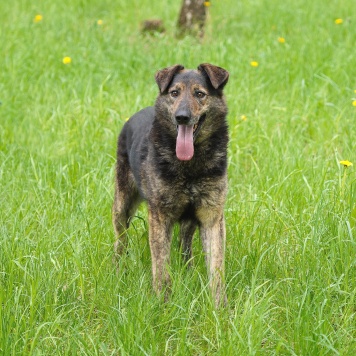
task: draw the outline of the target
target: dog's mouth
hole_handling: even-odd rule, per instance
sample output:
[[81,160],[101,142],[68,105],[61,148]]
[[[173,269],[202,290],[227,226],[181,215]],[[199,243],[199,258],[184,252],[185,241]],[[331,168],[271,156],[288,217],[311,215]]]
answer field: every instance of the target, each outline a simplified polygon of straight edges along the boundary
[[198,123],[193,126],[193,138],[195,139],[202,125],[206,118],[206,114],[203,114],[199,119]]
[[206,116],[205,114],[200,117],[198,122],[193,125],[178,125],[177,128],[178,133],[176,143],[176,154],[178,159],[184,161],[191,160],[194,155],[194,141],[204,121],[205,121]]

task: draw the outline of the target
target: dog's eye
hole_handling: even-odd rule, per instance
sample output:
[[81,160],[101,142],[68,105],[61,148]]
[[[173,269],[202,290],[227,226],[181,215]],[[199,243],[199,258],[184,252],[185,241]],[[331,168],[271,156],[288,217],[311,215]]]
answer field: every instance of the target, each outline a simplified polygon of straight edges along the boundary
[[201,91],[197,91],[196,94],[196,96],[200,99],[204,98],[206,95],[205,93]]
[[179,96],[179,91],[177,90],[172,90],[170,93],[171,97],[175,98]]

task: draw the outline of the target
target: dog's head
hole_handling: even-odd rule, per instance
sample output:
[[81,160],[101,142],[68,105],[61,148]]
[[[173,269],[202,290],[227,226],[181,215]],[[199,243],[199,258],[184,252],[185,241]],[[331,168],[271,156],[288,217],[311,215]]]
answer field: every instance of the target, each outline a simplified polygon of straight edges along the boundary
[[191,160],[194,154],[194,144],[205,137],[207,137],[219,123],[218,121],[224,121],[227,113],[227,109],[223,96],[223,89],[227,82],[230,74],[224,69],[207,63],[199,65],[197,70],[185,70],[182,65],[175,65],[161,70],[156,73],[155,78],[160,91],[156,104],[156,110],[160,112],[158,114],[168,120],[172,128],[176,130],[177,134],[176,145],[176,154],[178,159],[183,160]]

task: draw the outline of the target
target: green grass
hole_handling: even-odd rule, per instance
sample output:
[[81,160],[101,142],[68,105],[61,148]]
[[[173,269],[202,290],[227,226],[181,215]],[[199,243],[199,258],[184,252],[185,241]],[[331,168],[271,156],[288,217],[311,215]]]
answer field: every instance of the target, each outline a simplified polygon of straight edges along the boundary
[[[212,1],[205,39],[201,42],[189,37],[177,41],[174,35],[180,2],[67,0],[39,1],[1,1],[0,113],[0,353],[4,355],[207,355],[355,355],[356,345],[356,124],[356,108],[351,104],[356,98],[356,69],[355,65],[356,11],[352,1],[294,1],[240,0]],[[152,75],[156,70],[178,62],[192,68],[203,62],[210,62],[228,69],[231,76],[225,91],[230,110],[229,193],[226,208],[227,235],[226,272],[228,307],[216,311],[209,296],[204,260],[198,236],[194,242],[194,268],[187,269],[180,257],[175,235],[172,252],[172,296],[165,304],[152,293],[146,210],[142,205],[130,229],[129,253],[121,259],[126,272],[118,278],[111,262],[114,238],[111,217],[116,139],[125,119],[141,108],[153,103],[158,91]],[[139,22],[152,17],[164,18],[166,34],[150,37],[139,34]],[[342,159],[349,159],[355,165],[346,169],[338,163]],[[44,15],[41,23],[32,22],[36,14]],[[72,57],[71,65],[61,63],[64,56]],[[343,24],[334,24],[335,18],[343,18]],[[278,37],[285,37],[286,43],[278,43]],[[251,67],[250,61],[258,61],[258,67]],[[95,24],[98,19],[104,20],[102,27]]]

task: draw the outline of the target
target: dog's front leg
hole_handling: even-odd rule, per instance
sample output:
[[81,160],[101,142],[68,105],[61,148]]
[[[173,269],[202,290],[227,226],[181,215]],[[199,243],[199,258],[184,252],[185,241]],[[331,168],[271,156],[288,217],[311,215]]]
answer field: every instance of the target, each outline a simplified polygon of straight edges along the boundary
[[206,262],[208,270],[209,280],[211,291],[217,307],[223,303],[226,304],[227,300],[226,301],[224,282],[224,265],[225,243],[226,236],[224,214],[220,211],[218,211],[209,209],[199,210],[199,217],[201,222],[200,233],[205,254]]
[[156,208],[149,206],[149,211],[148,215],[149,219],[149,241],[151,253],[152,265],[153,286],[156,293],[160,294],[162,290],[165,286],[169,287],[170,283],[170,277],[167,269],[170,261],[170,251],[172,227],[173,225],[169,218],[163,214]]

